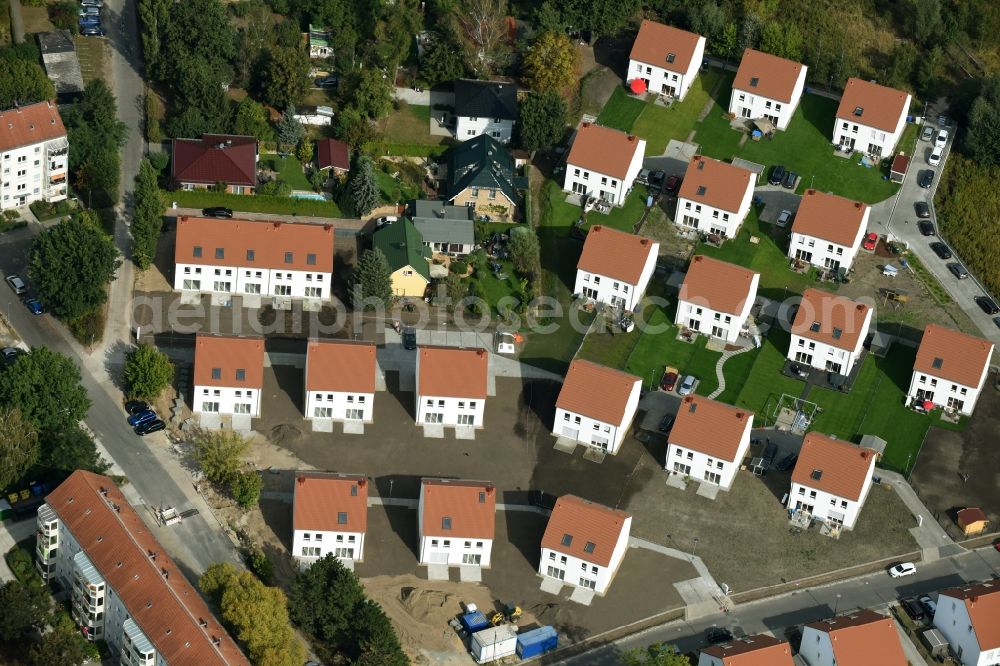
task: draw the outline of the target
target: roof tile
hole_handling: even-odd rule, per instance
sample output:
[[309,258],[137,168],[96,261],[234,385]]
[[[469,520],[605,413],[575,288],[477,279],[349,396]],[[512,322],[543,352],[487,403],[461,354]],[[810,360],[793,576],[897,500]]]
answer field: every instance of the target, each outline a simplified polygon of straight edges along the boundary
[[791,477],[791,482],[857,502],[868,482],[872,463],[876,455],[875,450],[860,447],[854,444],[833,438],[811,431],[805,437]]
[[679,293],[679,300],[710,308],[715,311],[737,315],[742,313],[747,302],[756,298],[755,278],[759,274],[743,267],[702,255],[697,255],[692,259]]
[[486,399],[487,395],[488,371],[488,352],[481,348],[464,348],[433,346],[420,346],[418,353],[418,370],[417,374],[418,396],[427,396]]
[[711,158],[696,154],[690,161],[684,176],[678,197],[724,210],[733,213],[738,212],[748,190],[752,190],[754,182],[754,175],[751,171]]
[[908,662],[904,654],[894,620],[870,610],[864,610],[850,615],[843,615],[813,623],[806,626],[829,634],[833,648],[835,663],[839,666],[907,666]]
[[[365,533],[367,529],[368,480],[365,476],[334,473],[314,472],[297,472],[294,491],[293,512],[293,531],[310,530],[332,532],[346,532]],[[346,523],[339,522],[340,513],[346,514]]]
[[567,159],[567,170],[572,166],[581,168],[623,180],[627,176],[629,167],[637,151],[642,155],[644,151],[645,141],[637,136],[595,124],[586,122],[581,124],[577,132]]
[[180,183],[214,184],[218,182],[251,187],[256,187],[257,140],[253,137],[236,135],[215,135],[205,134],[199,139],[173,139],[172,144],[171,175]]
[[[607,567],[610,563],[614,548],[623,530],[629,530],[631,515],[625,512],[607,507],[573,495],[564,495],[557,500],[549,519],[540,546],[554,551],[567,554],[597,565]],[[568,544],[564,543],[566,534],[571,538]]]
[[717,459],[735,462],[745,433],[752,427],[753,415],[750,411],[738,408],[700,396],[690,395],[683,398],[674,423],[668,437],[669,444],[700,452]]
[[350,170],[350,147],[345,143],[336,139],[324,138],[316,142],[317,163],[320,169],[331,168],[346,170]]
[[368,342],[340,340],[324,340],[312,339],[307,346],[306,373],[306,390],[361,393],[374,393],[376,381],[376,356],[374,343]]
[[841,349],[854,350],[859,340],[867,333],[865,325],[870,310],[869,306],[845,297],[837,296],[824,291],[810,288],[804,292],[790,331],[795,335],[834,346]]
[[859,234],[865,223],[865,216],[870,207],[862,203],[842,197],[809,189],[804,193],[792,225],[791,231],[848,247],[852,247],[861,239]]
[[611,424],[621,424],[624,418],[628,400],[632,394],[635,386],[642,381],[640,377],[588,361],[579,359],[573,361],[568,370],[556,403],[556,407]]
[[914,364],[914,370],[971,387],[978,387],[989,365],[994,345],[989,341],[948,328],[934,324],[928,324],[925,328]]
[[582,270],[624,282],[637,287],[649,256],[658,254],[659,244],[651,239],[620,231],[613,228],[596,225],[589,230],[577,266],[578,270]]
[[747,48],[744,53],[732,86],[735,89],[786,103],[790,103],[799,76],[805,66],[800,63],[773,55]]
[[17,148],[32,145],[66,136],[66,131],[55,103],[48,101],[43,101],[31,105],[0,111],[0,151],[7,151]]
[[[902,91],[857,78],[850,78],[847,82],[837,110],[836,118],[864,125],[888,132],[894,132],[901,117],[907,113],[910,95]],[[855,113],[858,109],[862,112],[859,116]]]
[[[194,385],[259,389],[263,388],[264,343],[263,338],[204,334],[198,333],[196,337],[194,368]],[[241,374],[244,379],[237,379]]]
[[334,231],[331,225],[325,225],[258,220],[223,219],[182,216],[177,221],[175,263],[221,266],[332,273],[334,260]]
[[759,634],[733,640],[723,644],[703,648],[701,652],[722,661],[723,666],[793,666],[793,660],[789,643],[765,634]]
[[[700,35],[650,20],[644,18],[631,50],[630,59],[638,61],[681,74],[686,73],[696,52],[698,43],[705,38]],[[673,58],[668,57],[672,54]]]
[[[421,536],[485,539],[494,540],[495,532],[495,516],[496,488],[489,482],[463,480],[424,478],[421,482],[421,493],[422,515]],[[451,528],[445,528],[447,517]]]

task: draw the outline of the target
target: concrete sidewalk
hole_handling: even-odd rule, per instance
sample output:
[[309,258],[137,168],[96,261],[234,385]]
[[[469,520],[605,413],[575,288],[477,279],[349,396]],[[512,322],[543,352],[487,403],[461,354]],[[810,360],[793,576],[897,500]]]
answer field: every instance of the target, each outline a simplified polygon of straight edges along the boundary
[[24,24],[19,0],[10,0],[11,34],[13,42],[19,44],[24,42]]
[[924,562],[932,561],[944,556],[952,555],[965,551],[963,547],[955,543],[935,519],[932,513],[917,496],[910,485],[900,474],[886,470],[878,470],[883,484],[889,484],[902,500],[918,524],[909,530],[922,550],[922,558]]

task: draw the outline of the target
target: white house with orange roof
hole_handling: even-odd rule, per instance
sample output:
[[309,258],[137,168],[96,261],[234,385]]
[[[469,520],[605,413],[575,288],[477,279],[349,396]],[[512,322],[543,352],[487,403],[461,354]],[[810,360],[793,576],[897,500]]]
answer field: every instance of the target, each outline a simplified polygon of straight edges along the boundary
[[805,435],[800,453],[792,474],[788,509],[793,512],[800,512],[828,525],[850,530],[854,527],[871,487],[877,455],[874,450],[814,432]]
[[67,199],[69,145],[66,131],[54,100],[48,100],[0,111],[0,162],[4,171],[0,180],[0,211],[27,205],[37,201],[56,202]]
[[563,189],[585,197],[593,197],[621,207],[641,170],[646,142],[639,137],[617,130],[586,122],[578,128],[568,155]]
[[697,666],[794,666],[791,646],[786,642],[765,634],[757,634],[729,640],[721,644],[702,648]]
[[728,111],[735,116],[750,119],[767,119],[779,130],[786,129],[799,103],[804,89],[807,67],[799,63],[773,55],[747,48],[744,53],[732,85],[732,92]]
[[470,428],[482,428],[489,387],[489,363],[488,352],[481,348],[464,348],[433,346],[422,346],[417,350],[416,369],[416,424],[426,426],[458,427],[460,432],[468,433]]
[[900,139],[905,127],[911,101],[911,94],[858,78],[850,78],[847,82],[836,113],[832,141],[840,150],[865,153],[874,157],[891,156]]
[[604,596],[620,566],[628,547],[632,516],[625,512],[607,507],[573,495],[563,495],[556,502],[542,538],[539,575],[560,587],[562,583]]
[[665,469],[673,474],[699,482],[714,485],[724,490],[729,490],[749,448],[753,417],[752,412],[696,395],[688,395],[681,401],[674,424],[669,433]]
[[[431,567],[437,565],[462,567],[464,580],[477,580],[477,569],[490,567],[492,545],[495,535],[496,488],[490,482],[432,478],[425,478],[421,480],[418,515],[419,563]],[[429,575],[433,576],[433,570],[429,568]],[[471,571],[471,578],[466,577]]]
[[574,293],[625,311],[632,311],[639,305],[655,269],[660,244],[651,239],[624,232],[608,227],[598,225],[591,228],[587,235],[578,263],[574,289]]
[[570,364],[557,400],[552,435],[591,446],[611,455],[617,454],[637,410],[642,384],[642,378],[586,360],[577,359]]
[[307,567],[323,556],[333,555],[353,570],[353,562],[363,562],[367,519],[368,481],[365,476],[322,472],[300,471],[295,474],[293,502],[293,532],[292,555],[300,567]]
[[994,580],[981,583],[942,590],[939,594],[933,624],[945,637],[963,666],[991,666],[1000,663],[1000,583]]
[[817,289],[805,289],[792,323],[790,343],[787,358],[815,369],[846,375],[850,374],[862,354],[863,346],[870,327],[873,311],[871,307],[860,302]]
[[262,337],[248,337],[200,334],[196,335],[195,349],[192,411],[201,416],[202,427],[217,427],[213,417],[224,416],[233,417],[233,427],[237,429],[249,429],[250,417],[259,417],[263,385],[264,341]]
[[994,347],[992,342],[935,324],[928,324],[925,328],[918,350],[907,395],[907,402],[929,403],[963,415],[972,415],[986,379]]
[[375,347],[374,343],[339,340],[313,339],[308,342],[304,377],[305,399],[304,416],[315,423],[339,421],[361,424],[373,422],[374,396],[376,388],[377,368]]
[[752,200],[755,180],[754,174],[749,170],[696,154],[688,165],[678,196],[674,222],[682,227],[693,229],[705,234],[714,234],[726,238],[735,237],[750,209]]
[[644,19],[631,49],[627,80],[640,79],[651,94],[683,99],[696,77],[704,57],[706,38],[700,35],[650,20]]
[[676,311],[675,324],[730,343],[735,343],[747,323],[757,292],[760,275],[748,269],[702,255],[697,255],[692,260],[680,289]]
[[809,666],[908,666],[909,662],[906,658],[894,619],[866,609],[804,625],[798,656]]
[[863,203],[835,195],[808,189],[803,195],[792,225],[788,253],[789,257],[827,270],[836,271],[841,268],[849,269],[860,247],[870,216],[870,207]]

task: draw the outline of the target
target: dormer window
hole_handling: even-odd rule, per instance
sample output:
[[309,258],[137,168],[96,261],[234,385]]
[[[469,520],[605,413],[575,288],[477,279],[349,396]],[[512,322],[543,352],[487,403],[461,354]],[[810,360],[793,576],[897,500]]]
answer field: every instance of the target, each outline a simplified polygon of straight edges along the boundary
[[756,88],[759,82],[759,78],[757,77],[752,77],[750,81],[750,85],[751,87]]
[[854,116],[859,117],[863,116],[863,107],[859,106],[856,106],[854,110]]
[[810,331],[813,332],[819,332],[821,326],[819,321],[814,321],[810,327]]
[[673,63],[675,60],[675,53],[672,52],[667,54],[666,58],[666,62],[669,63]]

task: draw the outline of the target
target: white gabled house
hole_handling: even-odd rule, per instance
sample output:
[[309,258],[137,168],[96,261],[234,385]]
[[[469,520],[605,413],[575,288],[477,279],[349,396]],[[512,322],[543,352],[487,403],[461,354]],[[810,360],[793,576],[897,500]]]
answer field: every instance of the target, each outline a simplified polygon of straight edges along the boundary
[[861,356],[871,322],[873,309],[863,303],[816,289],[809,288],[803,294],[791,328],[791,337],[787,358],[815,369],[848,376]]
[[794,666],[791,647],[787,641],[782,641],[766,634],[757,634],[733,639],[720,644],[702,648],[697,666]]
[[655,269],[660,244],[653,240],[607,227],[598,225],[591,228],[587,235],[578,263],[574,289],[574,293],[625,311],[632,311],[639,305]]
[[639,377],[588,361],[579,359],[572,362],[567,372],[557,400],[553,428],[553,434],[599,449],[609,454],[617,454],[637,410],[643,380]]
[[939,593],[933,624],[945,637],[963,666],[993,666],[1000,663],[1000,584],[996,580],[943,590]]
[[421,425],[437,425],[451,427],[482,428],[488,389],[488,352],[481,348],[466,349],[453,347],[421,346],[417,352],[416,367],[416,424]]
[[679,225],[707,234],[715,234],[725,238],[735,237],[750,209],[755,181],[754,174],[749,170],[696,154],[688,166],[678,194],[674,222]]
[[293,532],[292,555],[300,567],[307,567],[320,558],[331,554],[352,568],[354,562],[363,562],[367,521],[368,481],[365,476],[322,472],[300,471],[295,474],[293,501]]
[[631,50],[627,80],[641,79],[647,91],[653,94],[683,99],[696,77],[704,57],[706,38],[700,35],[645,19],[642,23]]
[[989,341],[934,324],[928,324],[925,328],[918,350],[907,395],[907,402],[929,403],[963,415],[971,415],[974,409],[988,373],[994,345]]
[[539,574],[571,586],[592,590],[599,595],[605,594],[618,570],[627,551],[632,515],[571,495],[564,495],[557,500],[549,518],[541,543]]
[[455,136],[461,142],[485,134],[502,143],[509,143],[513,135],[514,125],[518,118],[517,95],[516,86],[508,82],[459,79],[454,82],[454,104],[456,123]]
[[846,529],[853,529],[871,487],[877,456],[876,451],[811,431],[805,436],[800,453],[792,474],[788,508],[790,512],[800,512],[831,526]]
[[696,395],[687,395],[681,402],[674,424],[669,433],[665,469],[673,474],[689,477],[694,481],[717,485],[724,490],[729,490],[749,448],[753,417],[752,412]]
[[305,399],[304,417],[313,420],[372,422],[377,369],[375,347],[373,343],[338,340],[325,340],[313,339],[308,342],[304,377]]
[[807,67],[791,60],[747,48],[744,53],[732,86],[732,92],[728,110],[731,115],[752,120],[767,119],[779,130],[786,129],[800,101],[806,77]]
[[861,152],[874,157],[891,156],[903,133],[912,97],[908,93],[857,78],[849,78],[839,104],[834,123],[833,142],[840,150]]
[[646,142],[641,138],[613,129],[585,122],[578,129],[568,156],[563,189],[586,197],[593,197],[616,206],[622,206],[641,170]]
[[421,482],[418,514],[419,564],[424,565],[437,565],[490,568],[492,544],[495,536],[495,517],[496,489],[491,483],[465,480],[425,478]]
[[252,418],[260,416],[261,393],[263,388],[264,338],[200,334],[196,335],[195,349],[192,412]]
[[859,249],[868,224],[871,209],[866,204],[835,195],[808,189],[804,193],[792,225],[788,257],[828,270],[849,269]]
[[809,666],[907,666],[909,662],[904,653],[895,620],[871,610],[866,609],[804,625],[798,656]]
[[702,255],[697,255],[692,259],[679,293],[675,319],[675,324],[730,343],[735,342],[745,327],[755,301],[760,275],[748,269]]

